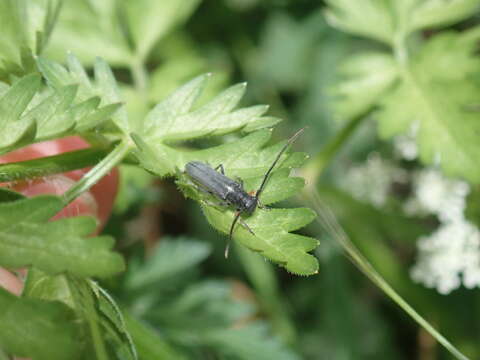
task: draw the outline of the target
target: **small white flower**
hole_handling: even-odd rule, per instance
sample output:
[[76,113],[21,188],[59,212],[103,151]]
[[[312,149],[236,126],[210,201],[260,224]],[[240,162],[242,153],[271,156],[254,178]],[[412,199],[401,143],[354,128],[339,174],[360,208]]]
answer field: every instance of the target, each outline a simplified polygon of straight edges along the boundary
[[468,288],[480,286],[480,232],[477,227],[463,219],[442,224],[434,233],[429,236],[420,238],[418,242],[418,257],[417,262],[411,271],[411,275],[414,280],[421,283],[430,288],[436,288],[441,294],[447,294],[453,290],[461,286],[462,282]]
[[465,199],[469,192],[469,186],[466,182],[445,178],[438,170],[432,169],[425,169],[416,174],[413,181],[414,187],[414,196],[420,207],[425,212],[436,214],[442,222],[450,221],[454,221],[458,219],[462,219],[466,204]]
[[386,161],[377,153],[373,153],[368,156],[367,161],[363,164],[351,167],[348,171],[345,177],[341,182],[341,187],[353,195],[356,199],[370,203],[377,207],[381,207],[386,203],[393,181],[405,181],[405,171],[396,167],[391,163]]

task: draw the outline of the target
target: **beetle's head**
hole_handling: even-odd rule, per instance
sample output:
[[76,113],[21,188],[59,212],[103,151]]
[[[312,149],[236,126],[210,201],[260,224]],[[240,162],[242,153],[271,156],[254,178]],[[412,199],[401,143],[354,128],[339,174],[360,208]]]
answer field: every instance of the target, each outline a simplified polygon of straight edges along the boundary
[[255,210],[258,204],[258,199],[254,196],[249,196],[247,200],[245,202],[245,212],[249,213],[247,214],[252,214]]

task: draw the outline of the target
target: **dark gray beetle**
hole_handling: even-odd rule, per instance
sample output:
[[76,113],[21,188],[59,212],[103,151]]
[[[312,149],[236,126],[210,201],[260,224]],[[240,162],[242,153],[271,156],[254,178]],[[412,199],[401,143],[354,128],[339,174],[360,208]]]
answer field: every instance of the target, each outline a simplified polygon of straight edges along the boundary
[[302,128],[291,137],[280,151],[265,175],[259,189],[253,194],[247,193],[244,189],[242,180],[235,181],[225,175],[222,163],[215,168],[213,168],[208,164],[198,161],[193,161],[186,164],[185,171],[197,186],[198,190],[206,192],[214,196],[222,201],[221,205],[235,207],[236,212],[230,228],[228,240],[225,251],[225,257],[228,258],[229,247],[235,226],[238,221],[251,233],[255,235],[248,225],[240,218],[241,214],[251,215],[258,207],[264,208],[260,204],[259,200],[260,196],[264,189],[271,173],[282,155],[287,149],[306,128]]

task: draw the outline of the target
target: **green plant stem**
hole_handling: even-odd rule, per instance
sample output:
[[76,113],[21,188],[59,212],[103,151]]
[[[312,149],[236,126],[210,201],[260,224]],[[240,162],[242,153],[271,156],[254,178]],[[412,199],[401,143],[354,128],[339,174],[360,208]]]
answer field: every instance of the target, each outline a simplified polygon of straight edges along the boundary
[[411,307],[383,278],[360,252],[352,242],[337,221],[333,213],[327,206],[323,204],[317,191],[313,188],[309,188],[304,191],[303,196],[317,212],[317,220],[322,226],[340,245],[348,257],[357,268],[398,305],[415,321],[452,354],[456,359],[465,360],[469,359],[464,355],[440,333],[426,320]]
[[86,191],[103,177],[111,171],[114,167],[120,163],[130,150],[132,145],[125,140],[118,145],[101,161],[82,177],[83,178],[74,184],[63,196],[64,201],[66,205],[73,201],[75,199],[81,194]]
[[339,131],[331,141],[327,143],[317,155],[311,158],[302,170],[302,175],[305,179],[309,187],[314,187],[318,181],[323,171],[333,159],[339,151],[362,122],[362,120],[366,118],[371,109],[367,110],[369,111],[364,112],[353,118]]
[[130,66],[130,70],[132,74],[134,84],[137,91],[141,94],[145,94],[147,89],[148,79],[148,75],[144,65],[143,60],[137,59],[138,60],[134,60]]
[[93,166],[101,161],[113,148],[98,147],[69,152],[47,157],[24,161],[9,163],[0,165],[0,182],[6,182],[23,180],[46,176],[54,174],[61,173]]

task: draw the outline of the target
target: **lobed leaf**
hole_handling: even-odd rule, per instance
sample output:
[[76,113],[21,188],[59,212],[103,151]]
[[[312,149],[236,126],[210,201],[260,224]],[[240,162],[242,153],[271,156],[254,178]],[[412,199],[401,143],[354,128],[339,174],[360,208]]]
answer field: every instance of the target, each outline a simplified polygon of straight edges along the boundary
[[429,0],[425,1],[417,1],[413,11],[410,12],[410,26],[412,31],[427,28],[446,26],[460,21],[476,14],[480,6],[479,2],[475,0],[451,0],[447,1],[439,0]]
[[[299,275],[310,275],[318,273],[318,262],[316,258],[308,253],[318,246],[318,241],[312,238],[290,233],[310,223],[317,216],[312,210],[305,208],[295,208],[293,209],[271,209],[267,210],[257,209],[252,216],[243,218],[250,228],[254,231],[254,235],[240,225],[235,228],[233,238],[251,250],[259,252],[265,257],[279,264],[292,273]],[[211,225],[227,235],[234,216],[234,211],[222,210],[209,206],[203,206],[204,213]]]
[[64,305],[58,302],[49,302],[37,299],[19,298],[9,293],[0,286],[0,306],[3,310],[0,314],[0,347],[17,356],[28,357],[34,360],[60,360],[74,358],[78,351],[76,338],[77,333],[76,328],[72,321],[72,312]]
[[167,142],[191,139],[201,137],[225,134],[248,126],[248,132],[264,127],[269,126],[279,121],[270,118],[266,120],[261,117],[269,109],[265,105],[255,106],[234,111],[245,92],[246,84],[237,84],[225,90],[209,102],[197,109],[192,109],[196,100],[198,99],[206,85],[209,75],[203,75],[192,80],[174,92],[168,97],[153,108],[146,117],[142,127],[138,133],[147,143],[158,145]]
[[353,0],[327,0],[326,2],[329,6],[325,12],[326,19],[332,25],[344,31],[355,34],[374,39],[388,44],[392,43],[395,31],[395,24],[391,14],[390,4],[390,0],[365,0],[361,1]]
[[113,239],[107,236],[87,237],[94,232],[96,225],[94,218],[82,217],[67,218],[45,223],[45,221],[63,207],[63,203],[58,198],[50,196],[41,196],[30,199],[26,199],[0,204],[0,264],[7,267],[20,267],[32,265],[51,274],[67,271],[80,276],[91,276],[106,277],[124,270],[124,264],[121,256],[110,251],[113,245]]
[[398,77],[398,71],[397,66],[393,57],[387,53],[373,52],[356,55],[342,64],[339,71],[340,75],[344,77],[344,80],[336,84],[332,92],[336,99],[334,105],[335,111],[342,118],[351,118],[362,114],[376,104],[389,89]]
[[175,0],[165,0],[161,1],[151,0],[140,0],[133,2],[124,2],[125,24],[128,28],[129,33],[135,46],[135,52],[140,59],[145,59],[155,44],[170,31],[174,26],[188,18],[200,3],[200,0],[185,0],[180,2]]
[[419,147],[420,159],[427,164],[438,163],[448,175],[464,177],[472,182],[480,183],[480,171],[477,165],[480,154],[478,143],[478,136],[480,129],[477,112],[470,109],[473,105],[478,103],[478,85],[472,80],[471,73],[475,69],[477,60],[473,54],[476,41],[479,35],[475,31],[462,34],[442,34],[430,40],[406,72],[402,73],[402,81],[382,102],[382,109],[378,112],[379,130],[381,137],[388,138],[413,128],[417,130],[416,139]]
[[329,6],[325,12],[326,17],[330,24],[344,31],[376,40],[394,46],[394,42],[400,38],[404,38],[411,33],[425,28],[440,27],[456,23],[475,14],[479,7],[478,1],[474,0],[404,0],[400,1],[390,0],[366,0],[362,1],[350,0],[326,0]]
[[9,148],[26,137],[30,137],[31,132],[35,133],[35,129],[36,125],[33,119],[28,117],[22,116],[27,108],[28,105],[40,87],[40,77],[36,74],[31,74],[20,79],[4,93],[0,100],[0,153],[4,152]]
[[101,287],[96,282],[90,281],[89,283],[93,293],[96,295],[97,305],[97,309],[101,316],[100,323],[105,331],[104,337],[111,343],[113,349],[121,359],[137,360],[138,358],[136,349],[126,325],[122,312],[112,297]]
[[[71,108],[67,117],[75,119],[76,131],[86,131],[91,130],[101,125],[106,121],[111,118],[116,126],[124,132],[127,133],[131,130],[126,111],[121,105],[121,99],[117,85],[110,68],[102,59],[97,58],[94,67],[95,81],[91,82],[85,70],[75,56],[69,54],[67,60],[67,68],[57,63],[41,57],[37,59],[38,68],[49,84],[54,90],[60,92],[66,87],[74,85],[78,86],[77,100],[81,102]],[[97,108],[98,104],[103,107]]]
[[151,285],[171,278],[175,275],[189,270],[189,269],[205,259],[211,252],[209,245],[203,242],[195,241],[185,238],[179,238],[174,241],[170,239],[163,239],[151,255],[148,262],[140,268],[128,273],[126,279],[126,285],[128,289],[132,290]]
[[0,38],[0,79],[9,80],[11,75],[21,76],[35,71],[33,54],[37,55],[41,53],[48,41],[56,20],[61,4],[61,0],[51,0],[31,2],[24,0],[2,0],[0,3],[0,24],[2,24],[2,35]]

